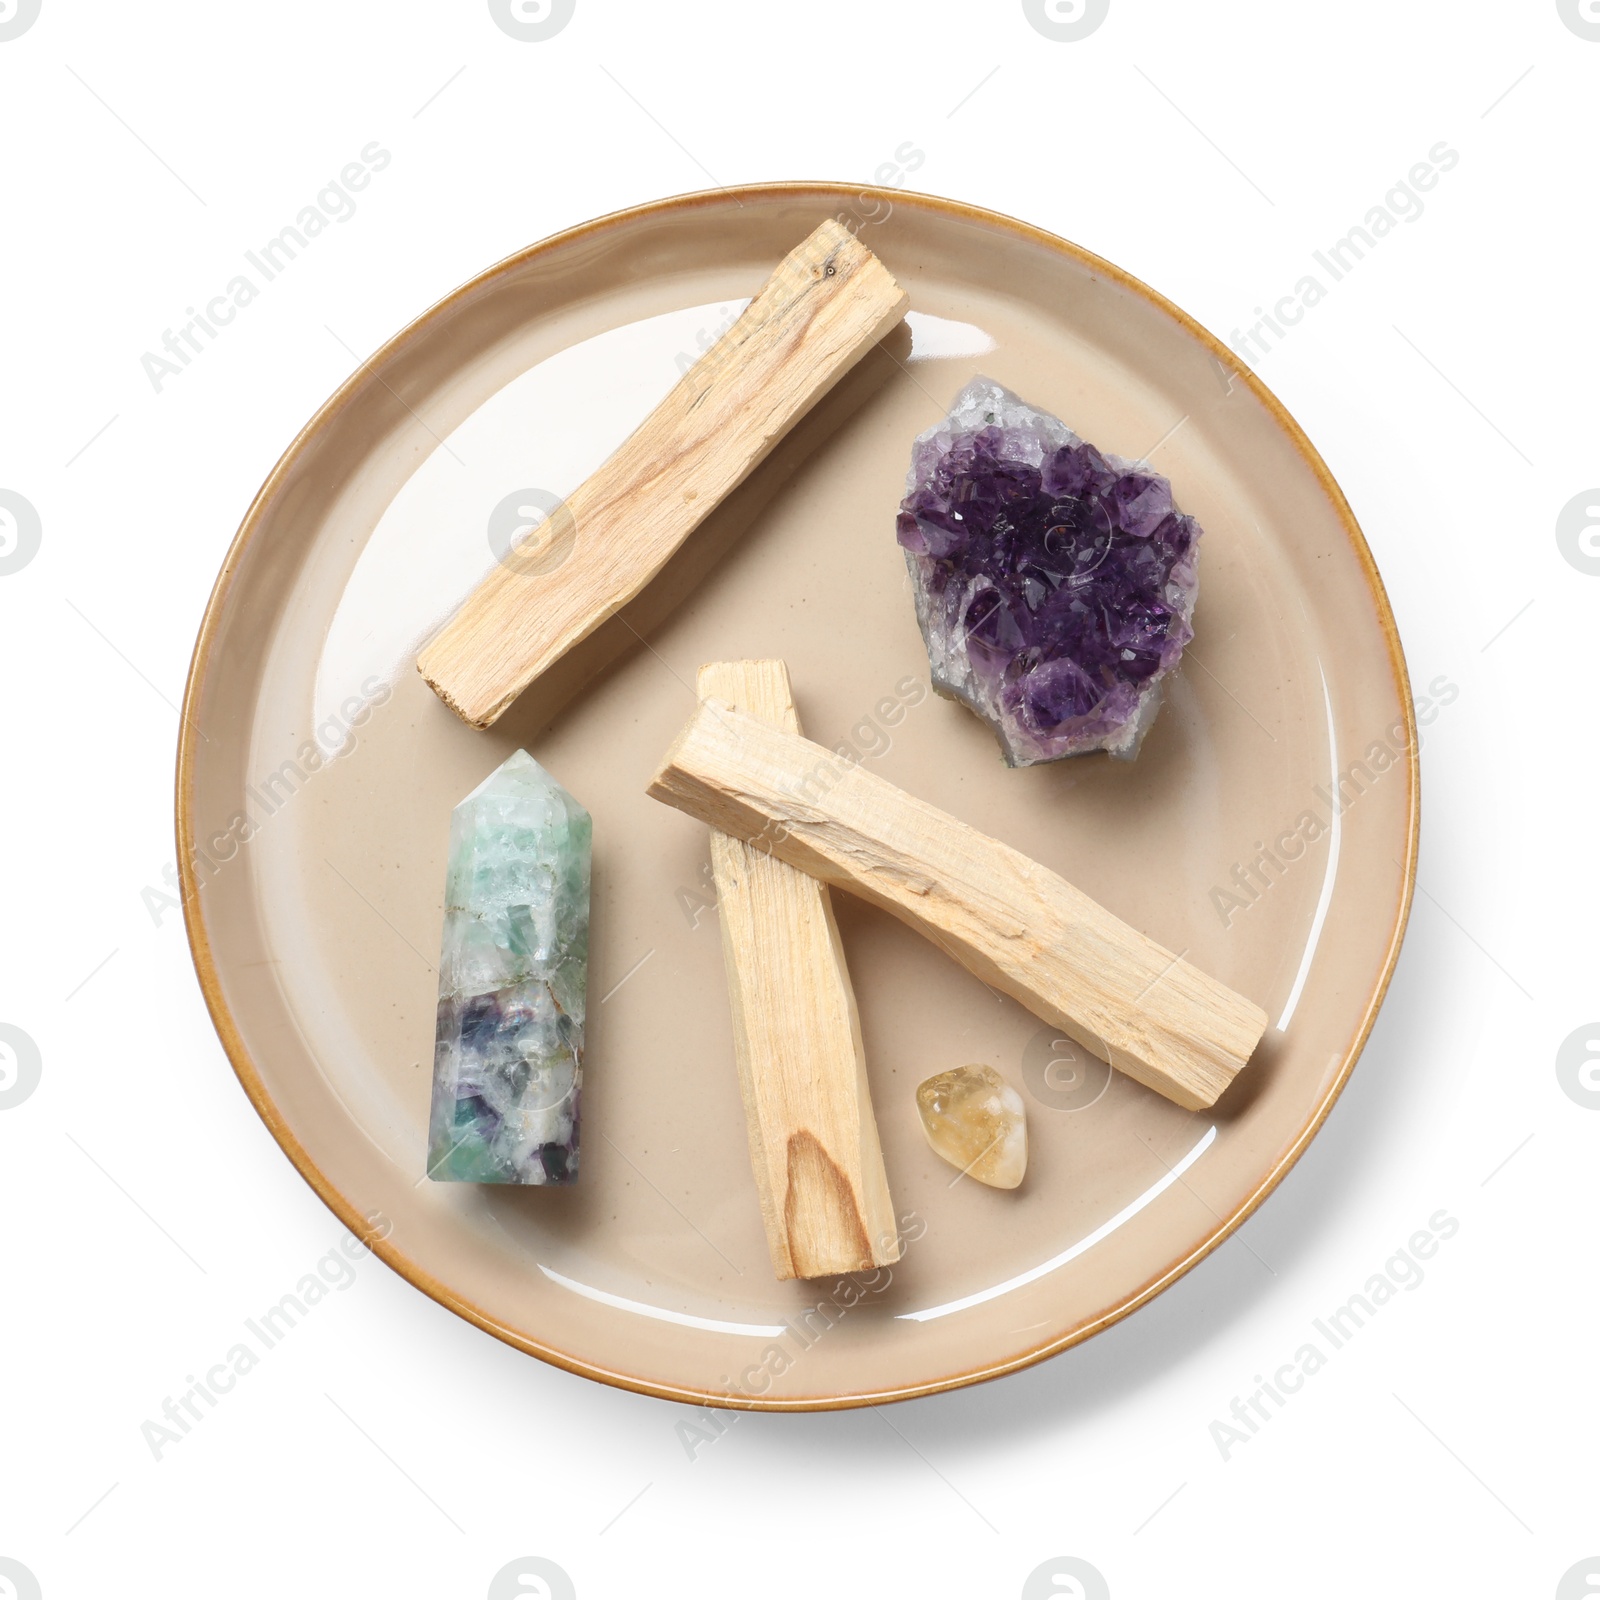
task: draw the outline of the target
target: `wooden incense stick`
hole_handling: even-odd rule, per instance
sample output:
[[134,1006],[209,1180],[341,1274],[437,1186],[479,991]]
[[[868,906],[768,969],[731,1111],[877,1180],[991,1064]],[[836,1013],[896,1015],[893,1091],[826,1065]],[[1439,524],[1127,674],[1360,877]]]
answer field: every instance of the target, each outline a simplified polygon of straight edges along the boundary
[[489,727],[532,681],[645,587],[701,521],[763,460],[800,417],[904,316],[909,298],[882,264],[841,224],[829,219],[786,257],[729,331],[707,351],[623,445],[552,514],[540,548],[530,556],[516,551],[492,571],[418,658],[418,670],[443,701],[473,727]]
[[[733,1023],[736,1061],[747,1118],[750,1151],[773,1268],[779,1279],[815,1277],[864,1270],[898,1260],[900,1247],[868,1085],[856,1003],[826,885],[738,838],[713,830],[711,852]],[[699,671],[698,692],[797,736],[801,730],[783,661],[709,663]]]
[[1212,1105],[1249,1058],[1267,1025],[1264,1011],[1122,922],[1050,870],[814,743],[715,700],[701,703],[649,785],[649,794],[824,881],[864,897],[930,938],[986,983],[1003,991],[1122,1072],[1191,1110]]

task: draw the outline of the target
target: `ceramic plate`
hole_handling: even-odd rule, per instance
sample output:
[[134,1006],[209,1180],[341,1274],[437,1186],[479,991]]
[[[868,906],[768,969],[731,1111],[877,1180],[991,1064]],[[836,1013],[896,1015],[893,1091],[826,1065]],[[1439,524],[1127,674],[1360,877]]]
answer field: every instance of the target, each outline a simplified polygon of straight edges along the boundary
[[[1027,225],[956,203],[898,192],[803,184],[720,191],[656,203],[578,227],[494,266],[408,326],[350,379],[292,444],[250,508],[209,602],[188,685],[178,776],[178,831],[194,960],[218,1029],[245,1089],[294,1164],[336,1213],[416,1286],[497,1337],[578,1373],[666,1397],[783,1410],[860,1404],[932,1392],[1017,1369],[1087,1337],[1156,1295],[1218,1244],[1273,1188],[1316,1131],[1356,1061],[1397,956],[1414,876],[1417,812],[1414,711],[1394,622],[1366,544],[1330,473],[1284,409],[1190,318],[1112,265]],[[650,773],[693,707],[692,681],[706,659],[784,657],[807,733],[1053,868],[1138,928],[1267,1008],[1272,1023],[1253,1061],[1214,1110],[1191,1114],[1085,1058],[886,915],[836,894],[905,1255],[893,1269],[846,1280],[777,1283],[770,1272],[746,1146],[704,828],[644,796]],[[894,522],[912,440],[976,372],[994,377],[1108,450],[1154,462],[1204,529],[1197,635],[1136,764],[1094,757],[1012,772],[976,717],[932,695]],[[456,721],[413,671],[415,651],[489,568],[509,525],[574,487],[631,431],[798,241],[826,215],[843,215],[910,291],[913,313],[699,530],[661,578],[484,734]],[[595,863],[582,1181],[570,1190],[467,1187],[423,1177],[448,813],[519,745],[554,772],[594,815]],[[926,1146],[913,1101],[918,1080],[964,1062],[989,1062],[1024,1093],[1033,1151],[1025,1184],[1008,1194],[962,1179]]]

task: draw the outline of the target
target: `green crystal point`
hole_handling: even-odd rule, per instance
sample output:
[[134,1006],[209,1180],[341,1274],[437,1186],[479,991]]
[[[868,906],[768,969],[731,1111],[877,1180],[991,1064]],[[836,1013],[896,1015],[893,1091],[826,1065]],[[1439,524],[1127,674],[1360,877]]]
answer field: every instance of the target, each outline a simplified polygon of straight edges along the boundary
[[484,1183],[544,1184],[573,1182],[578,1170],[579,1109],[587,982],[592,826],[588,812],[533,758],[519,749],[455,808],[451,820],[428,1159],[430,1177]]

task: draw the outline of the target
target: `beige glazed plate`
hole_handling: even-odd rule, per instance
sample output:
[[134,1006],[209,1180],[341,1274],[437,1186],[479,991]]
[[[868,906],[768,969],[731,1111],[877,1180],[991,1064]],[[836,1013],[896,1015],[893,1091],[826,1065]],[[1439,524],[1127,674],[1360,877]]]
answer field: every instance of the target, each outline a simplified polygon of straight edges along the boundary
[[[1320,1126],[1366,1039],[1397,955],[1415,871],[1417,782],[1412,698],[1391,613],[1361,532],[1326,468],[1283,408],[1188,317],[1110,264],[1024,224],[952,202],[895,192],[796,183],[689,196],[616,214],[541,243],[482,274],[400,333],[351,378],[293,443],[250,508],[210,600],[188,684],[176,803],[189,930],[203,991],[241,1081],[288,1156],[339,1216],[425,1292],[503,1340],[576,1372],[665,1397],[777,1409],[827,1408],[924,1394],[1015,1370],[1091,1335],[1161,1291],[1214,1247],[1268,1194]],[[743,1124],[704,828],[645,797],[646,780],[693,707],[694,672],[705,660],[776,656],[788,661],[807,734],[1053,868],[1134,926],[1266,1008],[1272,1021],[1254,1060],[1213,1110],[1191,1114],[1075,1052],[887,915],[835,894],[905,1255],[894,1268],[850,1279],[777,1283],[769,1267]],[[1204,529],[1196,638],[1136,763],[1094,757],[1012,772],[974,715],[932,695],[894,520],[912,441],[980,371],[1055,414],[1106,451],[1151,459]],[[843,215],[911,293],[912,313],[695,534],[664,575],[484,733],[459,723],[415,674],[414,653],[495,561],[491,541],[575,486],[623,440],[793,247],[826,215]],[[426,1180],[424,1165],[448,816],[453,805],[519,746],[547,766],[594,815],[594,892],[581,1182],[568,1190],[484,1188]],[[1024,1094],[1033,1150],[1024,1186],[1008,1194],[962,1179],[927,1148],[913,1098],[922,1077],[967,1062],[988,1062]]]

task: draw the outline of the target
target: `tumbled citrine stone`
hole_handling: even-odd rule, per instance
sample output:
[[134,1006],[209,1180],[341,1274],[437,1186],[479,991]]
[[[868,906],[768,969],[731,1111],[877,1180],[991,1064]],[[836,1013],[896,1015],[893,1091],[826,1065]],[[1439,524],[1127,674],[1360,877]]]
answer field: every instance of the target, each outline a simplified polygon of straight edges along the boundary
[[915,1095],[925,1132],[934,1152],[967,1175],[995,1188],[1014,1189],[1022,1182],[1027,1166],[1026,1110],[1020,1095],[989,1065],[971,1064],[936,1074],[920,1083]]

